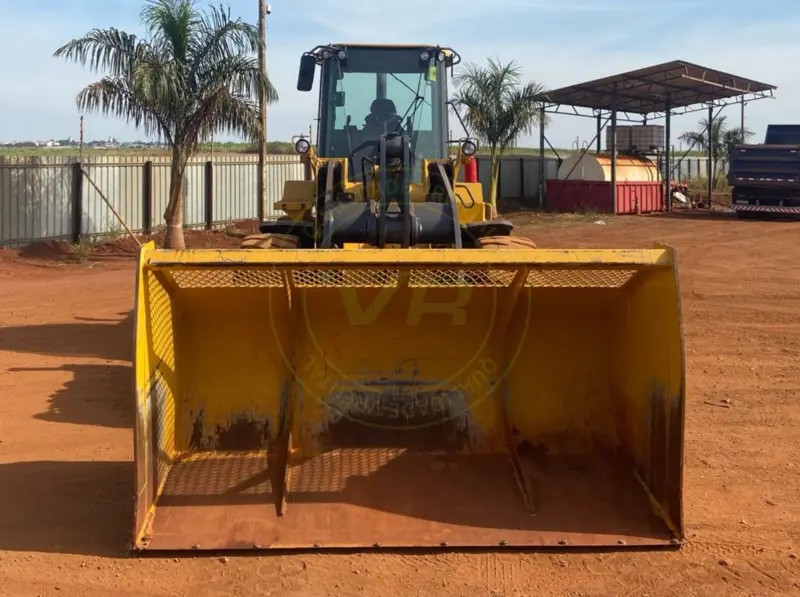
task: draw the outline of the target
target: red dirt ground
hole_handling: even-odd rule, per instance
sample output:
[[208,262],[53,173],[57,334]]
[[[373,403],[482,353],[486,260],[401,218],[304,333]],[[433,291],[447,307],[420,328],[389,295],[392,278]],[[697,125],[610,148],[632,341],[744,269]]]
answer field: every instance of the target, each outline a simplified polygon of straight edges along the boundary
[[[574,553],[386,553],[232,556],[129,557],[126,553],[132,506],[131,314],[135,268],[130,240],[96,250],[82,263],[60,245],[0,251],[0,596],[216,595],[467,595],[471,596],[588,595],[800,595],[800,395],[800,223],[742,221],[714,213],[608,219],[603,226],[588,218],[544,218],[518,213],[514,218],[541,247],[646,247],[659,240],[678,247],[688,368],[685,506],[689,543],[678,552]],[[235,245],[239,240],[219,233],[190,234],[190,246]]]

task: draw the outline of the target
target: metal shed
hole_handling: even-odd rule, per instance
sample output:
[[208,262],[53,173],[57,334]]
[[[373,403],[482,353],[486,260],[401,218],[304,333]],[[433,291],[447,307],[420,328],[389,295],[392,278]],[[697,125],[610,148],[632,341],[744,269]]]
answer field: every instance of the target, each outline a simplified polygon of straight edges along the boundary
[[[599,153],[601,131],[608,124],[611,128],[609,151],[611,155],[611,201],[617,213],[616,157],[616,129],[618,120],[641,123],[665,118],[666,148],[670,147],[670,120],[672,116],[708,109],[708,127],[723,108],[736,103],[741,103],[743,128],[745,104],[754,100],[773,97],[776,86],[680,60],[673,61],[544,92],[538,96],[543,105],[541,109],[542,122],[546,113],[558,113],[597,118],[597,134],[590,145],[596,140]],[[663,185],[664,200],[669,210],[671,167],[670,154],[667,150],[664,162]],[[713,185],[711,170],[713,159],[713,147],[708,147],[708,192],[711,197]],[[539,155],[541,171],[543,167],[545,143],[549,143],[541,126]],[[539,193],[540,208],[544,206],[545,194],[545,181],[541,179]],[[592,114],[581,113],[578,108],[591,110]]]

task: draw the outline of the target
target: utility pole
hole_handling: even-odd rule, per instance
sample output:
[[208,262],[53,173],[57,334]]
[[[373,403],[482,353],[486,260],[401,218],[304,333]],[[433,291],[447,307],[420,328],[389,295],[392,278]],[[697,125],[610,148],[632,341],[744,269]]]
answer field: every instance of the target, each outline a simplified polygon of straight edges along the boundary
[[[265,85],[261,88],[259,105],[260,111],[261,133],[259,143],[259,191],[258,216],[260,222],[265,219],[267,204],[267,97]],[[259,0],[259,68],[262,76],[266,77],[266,16],[271,13],[271,6],[265,3],[265,0]]]
[[83,159],[84,147],[84,114],[82,111],[80,118],[79,144],[79,148],[80,162],[82,163]]

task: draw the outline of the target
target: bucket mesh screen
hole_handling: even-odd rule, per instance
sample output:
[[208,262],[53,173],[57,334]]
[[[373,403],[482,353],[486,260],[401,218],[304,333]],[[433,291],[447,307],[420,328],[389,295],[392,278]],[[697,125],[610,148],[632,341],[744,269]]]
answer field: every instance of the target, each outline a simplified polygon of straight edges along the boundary
[[177,270],[172,273],[172,278],[180,289],[245,287],[258,288],[278,288],[284,286],[281,272],[276,269],[232,269],[211,268],[207,269]]
[[447,287],[458,286],[481,287],[506,287],[514,280],[515,270],[469,270],[447,269],[434,269],[426,270],[418,269],[411,272],[409,285],[413,287]]
[[[150,338],[151,368],[148,374],[147,395],[148,409],[155,409],[155,423],[153,431],[156,450],[157,472],[156,485],[160,484],[166,477],[175,449],[175,396],[168,376],[175,368],[175,349],[173,333],[173,321],[171,300],[166,290],[153,272],[149,272],[147,280],[150,301],[147,316]],[[152,416],[152,412],[148,412],[147,416]]]
[[[435,268],[385,269],[357,267],[343,268],[306,268],[296,269],[289,267],[287,271],[295,288],[334,288],[338,287],[365,288],[398,287],[405,284],[413,288],[481,287],[488,288],[505,288],[511,286],[520,268],[492,269]],[[178,269],[169,273],[179,289],[242,288],[279,288],[284,286],[284,272],[277,267],[237,269],[208,267],[204,269]],[[528,288],[621,288],[637,273],[638,269],[542,267],[529,269],[524,286]]]
[[359,287],[363,288],[374,287],[394,287],[398,285],[400,271],[396,269],[371,269],[353,268],[351,269],[303,269],[292,272],[293,282],[297,287]]
[[593,269],[535,269],[529,272],[526,282],[524,287],[545,287],[556,288],[560,287],[603,288],[619,288],[626,284],[638,271],[634,269]]

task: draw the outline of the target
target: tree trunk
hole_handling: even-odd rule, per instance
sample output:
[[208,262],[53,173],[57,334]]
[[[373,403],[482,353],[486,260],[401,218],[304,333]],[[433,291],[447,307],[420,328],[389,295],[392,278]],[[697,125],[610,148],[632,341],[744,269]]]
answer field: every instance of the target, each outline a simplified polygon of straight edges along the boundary
[[175,147],[173,151],[170,181],[169,202],[164,214],[165,223],[167,227],[164,242],[164,248],[181,250],[185,249],[185,243],[183,231],[183,181],[185,169],[185,160],[179,148]]
[[493,212],[497,214],[497,192],[499,180],[500,166],[500,161],[499,157],[495,151],[491,151],[491,167],[490,196],[490,202],[493,208]]

